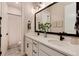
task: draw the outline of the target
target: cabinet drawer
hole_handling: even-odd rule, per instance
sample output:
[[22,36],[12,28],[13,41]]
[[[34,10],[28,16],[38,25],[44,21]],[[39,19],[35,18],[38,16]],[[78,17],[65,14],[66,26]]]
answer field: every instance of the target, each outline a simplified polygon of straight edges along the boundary
[[33,46],[34,46],[38,47],[38,42],[33,40]]
[[65,56],[63,54],[59,53],[59,52],[47,47],[48,46],[42,45],[44,44],[39,44],[39,49],[45,52],[46,53],[51,56]]
[[33,55],[38,55],[39,48],[34,45],[33,46]]
[[34,50],[33,48],[33,52],[32,50],[33,54],[33,56],[38,56],[38,50]]
[[32,43],[32,39],[31,39],[27,37],[25,37],[25,41],[30,41],[28,42]]
[[38,50],[39,50],[38,46],[38,42],[33,40],[33,56],[38,56]]
[[33,52],[33,56],[37,56],[39,55]]
[[40,50],[39,51],[39,56],[49,56],[47,54]]
[[39,48],[35,46],[33,46],[33,51],[34,49],[37,53]]
[[32,56],[32,42],[31,44],[28,40],[25,44],[25,52],[28,56]]

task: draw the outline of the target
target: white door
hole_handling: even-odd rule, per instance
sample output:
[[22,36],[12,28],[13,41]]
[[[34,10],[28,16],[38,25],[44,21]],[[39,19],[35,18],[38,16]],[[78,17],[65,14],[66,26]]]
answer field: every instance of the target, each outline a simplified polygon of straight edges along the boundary
[[20,40],[21,42],[21,16],[19,15],[12,14],[8,14],[8,31],[9,41],[8,39],[9,46],[11,46],[19,43]]

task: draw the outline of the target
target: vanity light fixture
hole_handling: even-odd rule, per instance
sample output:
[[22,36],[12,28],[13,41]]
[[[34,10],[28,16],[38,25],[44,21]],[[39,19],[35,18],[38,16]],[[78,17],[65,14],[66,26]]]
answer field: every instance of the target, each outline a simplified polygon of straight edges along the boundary
[[41,8],[45,7],[45,3],[41,3],[40,6]]
[[33,7],[32,10],[32,14],[35,14],[36,11]]

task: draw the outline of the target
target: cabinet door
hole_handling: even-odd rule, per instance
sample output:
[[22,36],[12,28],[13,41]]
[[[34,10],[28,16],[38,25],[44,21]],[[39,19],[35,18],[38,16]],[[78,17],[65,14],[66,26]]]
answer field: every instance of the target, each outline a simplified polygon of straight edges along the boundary
[[32,54],[32,39],[29,38],[25,36],[25,53],[29,56],[33,55]]
[[25,41],[25,52],[28,56],[32,56],[32,43],[28,42],[30,41]]
[[39,50],[38,46],[38,42],[34,41],[33,42],[33,56],[38,56],[38,48]]
[[47,54],[40,50],[39,51],[39,56],[49,56]]
[[56,50],[54,49],[52,49],[42,44],[39,44],[39,49],[40,49],[46,53],[50,56],[66,56]]
[[37,47],[33,45],[33,56],[38,56],[38,47]]
[[25,37],[25,41],[30,41],[28,42],[32,43],[32,39],[27,37]]

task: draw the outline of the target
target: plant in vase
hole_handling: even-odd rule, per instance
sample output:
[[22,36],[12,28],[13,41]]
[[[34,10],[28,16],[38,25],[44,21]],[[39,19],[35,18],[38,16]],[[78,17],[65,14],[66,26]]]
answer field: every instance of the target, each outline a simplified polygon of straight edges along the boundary
[[47,31],[48,33],[50,26],[51,28],[51,24],[47,22],[45,23],[40,23],[39,26],[39,30],[44,32],[45,33],[45,37],[47,37]]

